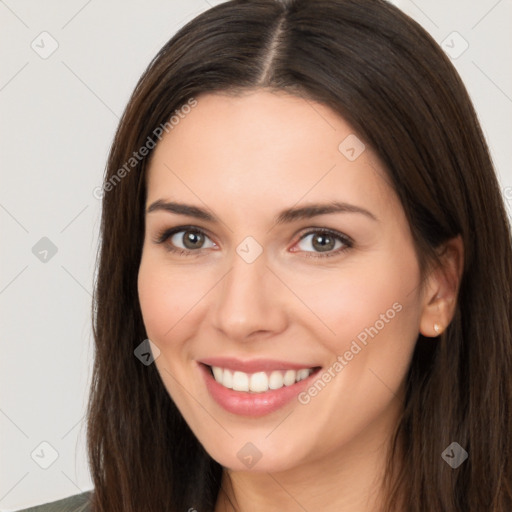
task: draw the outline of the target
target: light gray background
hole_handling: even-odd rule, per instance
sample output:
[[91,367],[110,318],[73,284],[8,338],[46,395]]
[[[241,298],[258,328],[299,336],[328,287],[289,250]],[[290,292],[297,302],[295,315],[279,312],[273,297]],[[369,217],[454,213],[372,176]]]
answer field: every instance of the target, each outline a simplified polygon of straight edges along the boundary
[[[84,413],[91,373],[93,353],[89,315],[99,226],[100,203],[91,192],[101,183],[108,150],[120,116],[140,74],[163,44],[187,21],[219,1],[207,0],[95,1],[52,1],[0,0],[0,105],[1,111],[0,136],[1,160],[0,223],[2,231],[0,285],[0,310],[2,330],[0,366],[0,511],[10,511],[61,498],[93,488],[86,462]],[[512,210],[511,134],[512,130],[512,67],[509,57],[512,46],[512,0],[480,0],[470,4],[463,0],[401,0],[394,2],[424,26],[451,56],[470,92],[489,143],[508,207]],[[58,251],[53,255],[47,240],[39,242],[45,236]],[[58,47],[51,56],[46,55],[56,43]]]

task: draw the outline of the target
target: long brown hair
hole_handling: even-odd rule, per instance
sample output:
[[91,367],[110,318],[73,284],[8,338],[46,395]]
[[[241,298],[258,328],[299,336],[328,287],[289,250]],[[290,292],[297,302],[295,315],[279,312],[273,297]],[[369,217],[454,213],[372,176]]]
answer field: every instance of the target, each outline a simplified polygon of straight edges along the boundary
[[[160,50],[140,79],[122,117],[108,159],[104,190],[94,318],[95,358],[88,411],[87,438],[90,467],[95,487],[92,503],[94,512],[184,511],[193,508],[201,512],[213,511],[220,487],[222,467],[208,455],[188,427],[167,392],[154,364],[144,366],[134,355],[134,350],[146,337],[136,288],[144,234],[145,175],[151,151],[131,168],[125,164],[187,100],[212,91],[237,92],[253,88],[277,89],[320,102],[339,113],[378,154],[407,215],[424,272],[435,259],[435,249],[460,233],[463,240],[465,258],[455,317],[437,341],[419,336],[407,380],[406,400],[389,460],[386,510],[394,510],[403,500],[408,511],[510,512],[512,508],[512,299],[512,242],[508,218],[487,146],[469,96],[454,67],[433,39],[415,22],[384,0],[233,0],[210,9],[189,22]],[[453,470],[440,455],[454,440],[469,453],[469,459]]]

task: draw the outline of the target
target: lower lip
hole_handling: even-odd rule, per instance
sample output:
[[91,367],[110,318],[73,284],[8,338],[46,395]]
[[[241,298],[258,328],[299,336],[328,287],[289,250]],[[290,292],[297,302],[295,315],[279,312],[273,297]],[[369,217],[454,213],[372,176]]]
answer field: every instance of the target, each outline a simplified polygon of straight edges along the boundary
[[212,375],[208,366],[199,363],[199,367],[204,377],[207,388],[212,398],[222,407],[229,412],[238,415],[252,417],[257,417],[272,413],[289,403],[302,391],[309,386],[312,381],[316,376],[320,369],[315,370],[310,376],[290,386],[284,386],[280,389],[259,393],[255,393],[236,391],[227,388],[217,382]]

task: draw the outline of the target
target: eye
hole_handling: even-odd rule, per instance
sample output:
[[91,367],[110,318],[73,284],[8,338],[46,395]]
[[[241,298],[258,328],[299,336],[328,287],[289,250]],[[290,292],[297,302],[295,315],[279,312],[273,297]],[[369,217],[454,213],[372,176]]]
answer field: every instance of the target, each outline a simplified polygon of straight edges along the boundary
[[[306,257],[328,257],[337,255],[353,246],[353,242],[350,238],[343,234],[332,230],[323,229],[319,229],[314,231],[310,231],[303,235],[297,244],[302,251],[314,254],[307,254]],[[307,246],[313,247],[313,251],[307,249]]]
[[[157,235],[153,241],[158,244],[164,244],[167,251],[178,254],[181,256],[187,256],[199,254],[202,249],[213,248],[218,247],[202,229],[192,226],[182,226],[165,230]],[[353,241],[347,236],[336,231],[324,228],[322,229],[311,230],[302,236],[296,245],[299,246],[299,250],[292,250],[292,252],[297,252],[301,251],[307,253],[305,257],[312,257],[317,258],[335,256],[353,247]],[[309,243],[313,250],[308,250],[307,246]],[[209,244],[205,245],[208,240]]]
[[[215,243],[211,241],[209,237],[201,230],[192,226],[181,226],[179,227],[165,230],[157,236],[154,242],[160,244],[165,244],[168,251],[178,253],[181,255],[190,255],[194,252],[198,252],[202,249],[217,247]],[[204,245],[206,240],[210,240],[210,245]]]

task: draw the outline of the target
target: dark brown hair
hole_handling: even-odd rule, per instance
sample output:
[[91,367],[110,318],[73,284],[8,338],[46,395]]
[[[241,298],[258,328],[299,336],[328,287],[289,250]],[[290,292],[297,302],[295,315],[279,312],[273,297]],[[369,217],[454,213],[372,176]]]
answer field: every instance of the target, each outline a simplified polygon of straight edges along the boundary
[[[346,119],[362,140],[376,151],[402,204],[411,227],[424,272],[435,259],[435,250],[444,242],[460,234],[463,240],[465,258],[455,317],[437,341],[419,336],[407,378],[406,400],[389,461],[386,511],[396,510],[402,501],[409,512],[510,512],[512,508],[512,414],[512,345],[511,322],[512,243],[508,218],[484,137],[468,94],[455,69],[438,45],[418,24],[384,0],[237,0],[219,4],[189,22],[161,49],[141,77],[121,119],[108,159],[105,182],[110,180],[187,99],[216,90],[234,94],[256,88],[280,90],[323,103]],[[186,511],[192,506],[200,512],[213,511],[220,487],[222,467],[208,455],[186,424],[166,390],[154,364],[145,367],[134,355],[134,350],[146,337],[138,299],[137,280],[144,235],[145,175],[151,153],[104,194],[94,316],[95,358],[88,413],[88,456],[95,489],[92,503],[94,512]],[[469,458],[455,470],[445,463],[440,453],[455,440],[469,453]]]

